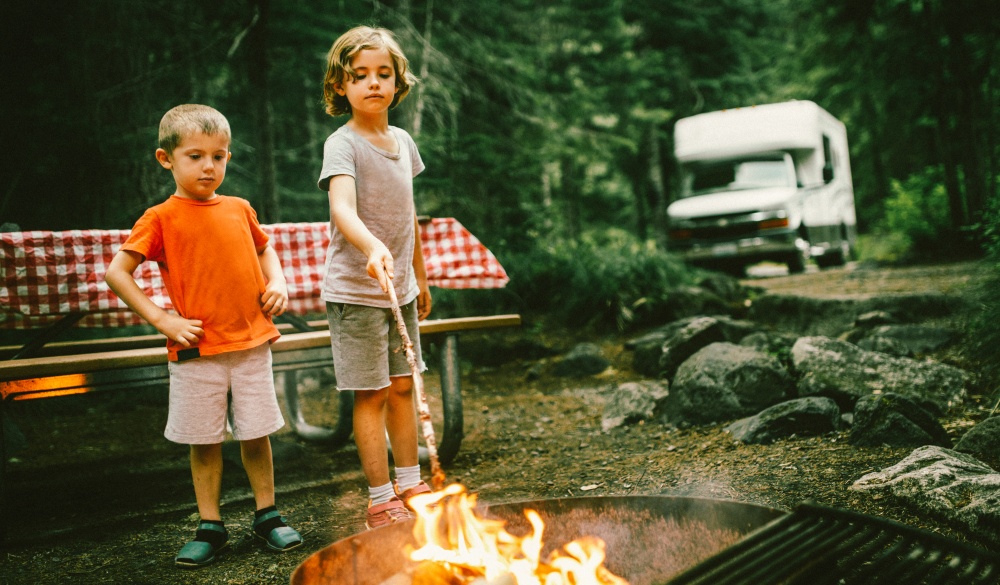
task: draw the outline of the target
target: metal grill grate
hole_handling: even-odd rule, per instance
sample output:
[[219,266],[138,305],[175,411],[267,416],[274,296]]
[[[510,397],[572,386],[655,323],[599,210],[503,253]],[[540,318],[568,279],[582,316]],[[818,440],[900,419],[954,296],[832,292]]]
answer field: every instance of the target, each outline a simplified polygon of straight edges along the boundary
[[1000,556],[936,534],[877,517],[805,503],[800,505],[793,513],[773,521],[737,543],[670,580],[666,585],[791,585],[946,584],[961,585],[1000,584]]

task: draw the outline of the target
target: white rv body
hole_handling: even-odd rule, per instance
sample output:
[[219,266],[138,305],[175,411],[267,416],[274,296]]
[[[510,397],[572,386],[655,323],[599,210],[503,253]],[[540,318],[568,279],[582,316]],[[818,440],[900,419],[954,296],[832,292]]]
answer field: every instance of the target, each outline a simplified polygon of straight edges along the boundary
[[770,259],[787,264],[791,272],[801,272],[810,256],[822,267],[844,263],[850,256],[856,234],[856,216],[845,125],[811,101],[793,101],[699,114],[677,121],[675,128],[675,155],[680,167],[682,182],[680,198],[668,207],[670,249],[693,263],[741,272],[747,265]]

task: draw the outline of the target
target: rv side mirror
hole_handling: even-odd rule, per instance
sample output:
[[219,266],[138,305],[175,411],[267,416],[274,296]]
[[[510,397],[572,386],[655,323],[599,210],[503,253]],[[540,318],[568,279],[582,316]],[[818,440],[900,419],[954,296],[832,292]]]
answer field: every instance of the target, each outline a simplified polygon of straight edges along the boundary
[[827,165],[823,167],[823,182],[828,183],[832,181],[834,176],[834,170],[832,165]]

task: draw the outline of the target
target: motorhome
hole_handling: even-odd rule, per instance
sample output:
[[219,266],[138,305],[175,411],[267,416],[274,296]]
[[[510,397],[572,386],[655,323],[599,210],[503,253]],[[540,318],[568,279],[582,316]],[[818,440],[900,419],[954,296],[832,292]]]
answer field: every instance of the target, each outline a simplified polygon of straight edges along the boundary
[[675,154],[681,173],[680,197],[668,206],[668,248],[693,264],[742,274],[747,266],[767,260],[786,264],[790,273],[802,272],[811,258],[819,268],[843,264],[850,258],[856,235],[856,215],[845,125],[812,101],[792,101],[711,112],[680,119],[675,126]]

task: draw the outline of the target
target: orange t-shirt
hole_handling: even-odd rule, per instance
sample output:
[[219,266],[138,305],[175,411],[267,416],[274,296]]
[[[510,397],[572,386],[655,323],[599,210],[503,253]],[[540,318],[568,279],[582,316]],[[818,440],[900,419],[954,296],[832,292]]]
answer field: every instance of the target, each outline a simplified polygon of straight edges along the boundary
[[[260,301],[266,282],[257,255],[268,246],[269,238],[259,225],[255,211],[245,199],[220,195],[204,202],[172,195],[167,201],[148,209],[136,223],[122,249],[137,252],[147,260],[157,262],[175,311],[185,318],[202,320],[205,333],[197,345],[198,352],[184,351],[181,356],[208,355],[251,348],[278,338],[279,334],[270,317],[263,312]],[[167,345],[170,360],[175,361],[184,347],[169,339]]]

